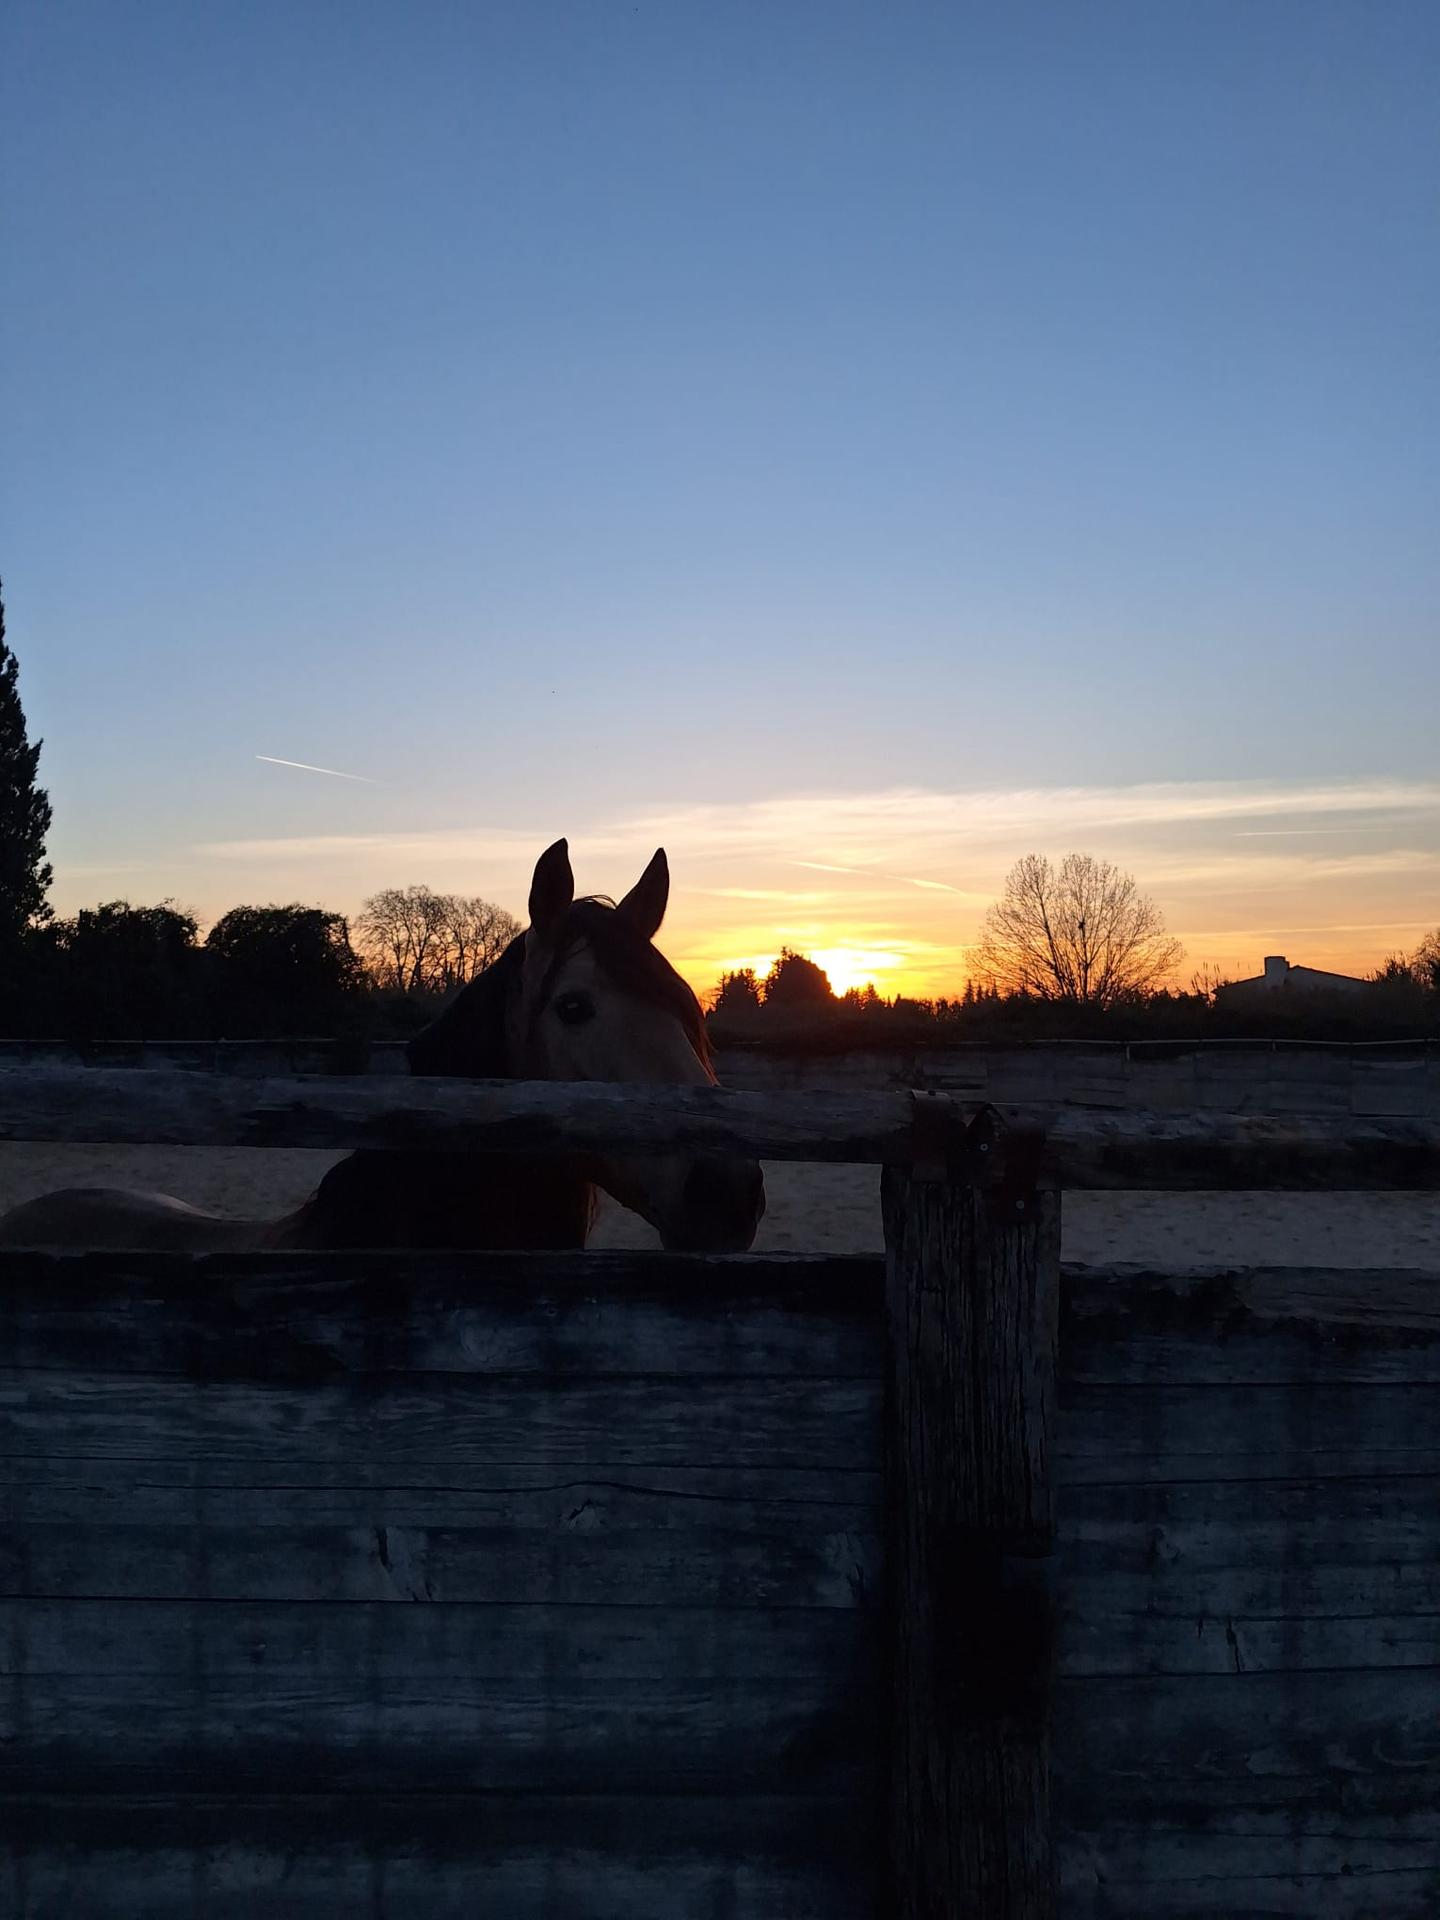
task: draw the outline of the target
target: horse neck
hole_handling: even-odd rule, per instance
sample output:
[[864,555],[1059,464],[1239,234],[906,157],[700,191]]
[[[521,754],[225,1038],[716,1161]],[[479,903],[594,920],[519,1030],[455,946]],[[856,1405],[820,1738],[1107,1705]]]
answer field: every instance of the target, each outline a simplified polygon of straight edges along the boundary
[[[272,1244],[294,1247],[410,1247],[562,1250],[584,1248],[594,1218],[596,1194],[584,1171],[573,1162],[549,1156],[362,1150],[338,1162],[299,1211],[274,1225]],[[494,1063],[504,1069],[486,1077],[515,1078],[507,1046]]]
[[407,1247],[564,1250],[584,1247],[593,1217],[594,1189],[577,1168],[565,1163],[529,1156],[500,1156],[438,1152],[383,1152],[366,1150],[352,1155],[330,1170],[315,1193],[296,1214],[277,1224],[275,1245],[315,1248]]

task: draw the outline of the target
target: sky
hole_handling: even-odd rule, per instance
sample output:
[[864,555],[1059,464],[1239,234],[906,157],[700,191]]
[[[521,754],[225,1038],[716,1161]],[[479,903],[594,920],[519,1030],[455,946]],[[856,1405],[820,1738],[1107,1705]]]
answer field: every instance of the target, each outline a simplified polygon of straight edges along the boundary
[[663,946],[698,987],[791,944],[889,992],[958,988],[985,907],[1021,854],[1087,851],[1132,870],[1198,965],[1252,974],[1265,953],[1358,972],[1440,922],[1440,17],[1434,0],[1056,4],[515,4],[10,0],[0,20],[0,573],[25,702],[54,806],[55,907],[174,897],[209,920],[237,902],[302,899],[353,912],[376,887],[414,882],[487,895],[521,914],[535,854],[566,834],[582,889],[619,894],[663,843],[676,881]]

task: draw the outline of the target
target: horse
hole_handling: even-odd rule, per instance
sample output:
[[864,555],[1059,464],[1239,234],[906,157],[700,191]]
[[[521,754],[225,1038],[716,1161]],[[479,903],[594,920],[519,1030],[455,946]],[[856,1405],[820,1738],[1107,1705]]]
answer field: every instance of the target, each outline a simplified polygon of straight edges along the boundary
[[[339,1160],[300,1208],[276,1220],[229,1220],[160,1193],[110,1189],[63,1189],[18,1205],[0,1218],[0,1245],[123,1249],[289,1249],[384,1248],[570,1249],[583,1247],[594,1220],[597,1185],[652,1223],[667,1249],[700,1252],[745,1251],[752,1242],[766,1202],[758,1163],[715,1155],[627,1158],[366,1150]],[[410,1072],[425,1075],[713,1086],[715,1078],[702,1012],[692,990],[653,944],[668,903],[670,870],[659,848],[633,888],[615,904],[600,895],[577,899],[567,844],[562,838],[539,856],[529,894],[529,926],[406,1047]]]

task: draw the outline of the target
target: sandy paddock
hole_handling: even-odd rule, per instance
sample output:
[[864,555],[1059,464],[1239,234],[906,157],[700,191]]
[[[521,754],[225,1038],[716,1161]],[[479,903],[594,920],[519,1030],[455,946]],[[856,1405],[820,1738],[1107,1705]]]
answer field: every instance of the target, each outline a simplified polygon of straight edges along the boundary
[[[1064,1202],[1064,1254],[1070,1260],[1089,1262],[1151,1262],[1183,1267],[1226,1263],[1260,1265],[1394,1266],[1440,1270],[1440,1195],[1377,1193],[1274,1194],[1230,1193],[1075,1193]],[[12,1142],[0,1150],[0,1210],[63,1185],[113,1185],[155,1189],[234,1216],[277,1215],[300,1203],[337,1156],[325,1151],[142,1147],[71,1147]],[[849,1252],[881,1249],[877,1169],[770,1164],[766,1169],[768,1205],[756,1250]],[[608,1201],[592,1243],[601,1247],[654,1246],[656,1237],[644,1223]]]

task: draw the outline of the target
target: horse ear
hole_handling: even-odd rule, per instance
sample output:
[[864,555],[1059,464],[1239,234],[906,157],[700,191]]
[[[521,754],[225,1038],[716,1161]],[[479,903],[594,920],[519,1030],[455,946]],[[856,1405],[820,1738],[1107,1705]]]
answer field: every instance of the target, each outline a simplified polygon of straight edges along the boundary
[[525,941],[522,934],[512,941],[500,958],[463,988],[449,1007],[406,1045],[410,1073],[417,1075],[447,1075],[478,1078],[505,1078],[511,1075],[508,1020],[510,993],[518,987],[517,975],[523,960]]
[[667,906],[670,882],[666,852],[662,848],[657,850],[638,881],[618,904],[617,910],[646,940],[652,940],[663,921]]
[[529,898],[530,923],[542,937],[554,931],[574,902],[574,881],[569,859],[567,842],[563,837],[541,854],[534,871]]

